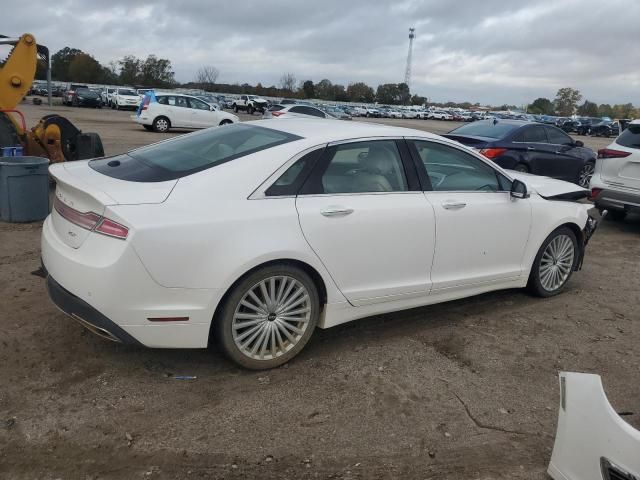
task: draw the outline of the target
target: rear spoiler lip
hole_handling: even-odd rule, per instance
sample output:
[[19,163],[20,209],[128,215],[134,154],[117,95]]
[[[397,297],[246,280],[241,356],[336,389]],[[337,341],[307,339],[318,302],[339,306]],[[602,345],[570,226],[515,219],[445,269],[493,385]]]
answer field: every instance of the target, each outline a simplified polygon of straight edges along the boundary
[[92,197],[101,204],[106,207],[107,206],[117,205],[118,203],[115,199],[107,194],[107,193],[95,188],[88,189],[82,187],[92,187],[90,184],[68,171],[65,165],[65,162],[50,165],[49,172],[56,182],[74,189],[82,190],[83,193]]

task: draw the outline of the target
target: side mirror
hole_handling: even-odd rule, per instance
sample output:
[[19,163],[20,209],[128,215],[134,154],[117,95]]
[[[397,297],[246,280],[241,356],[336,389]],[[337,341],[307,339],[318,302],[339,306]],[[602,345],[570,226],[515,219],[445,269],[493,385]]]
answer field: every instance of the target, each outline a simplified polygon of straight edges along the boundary
[[584,147],[584,142],[580,140],[576,140],[574,143],[575,146],[578,147]]
[[510,193],[510,197],[517,199],[523,199],[529,197],[529,193],[528,193],[526,184],[516,178],[512,183]]

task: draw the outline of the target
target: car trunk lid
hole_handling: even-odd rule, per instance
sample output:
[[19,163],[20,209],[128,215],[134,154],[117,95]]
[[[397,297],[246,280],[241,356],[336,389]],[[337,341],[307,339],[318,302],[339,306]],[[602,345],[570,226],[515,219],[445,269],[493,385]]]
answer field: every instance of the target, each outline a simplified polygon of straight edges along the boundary
[[488,144],[497,140],[495,138],[476,136],[465,135],[445,134],[444,137],[454,140],[464,145],[474,148],[479,149],[484,148]]
[[56,189],[53,209],[51,219],[54,228],[64,242],[73,248],[79,248],[91,233],[96,220],[103,217],[106,206],[132,204],[150,204],[161,203],[166,200],[178,180],[159,182],[134,182],[117,179],[104,175],[90,168],[86,161],[57,163],[50,167],[50,173],[56,182]]

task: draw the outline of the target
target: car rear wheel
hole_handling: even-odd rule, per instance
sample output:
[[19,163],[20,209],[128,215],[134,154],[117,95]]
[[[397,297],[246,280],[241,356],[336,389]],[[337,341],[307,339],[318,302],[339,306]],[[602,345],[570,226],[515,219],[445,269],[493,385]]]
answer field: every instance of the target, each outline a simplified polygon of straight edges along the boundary
[[514,168],[515,171],[523,173],[529,173],[529,169],[528,166],[522,163],[518,163]]
[[239,110],[237,105],[233,105],[233,110],[234,108],[235,113],[238,113]]
[[627,214],[628,213],[624,210],[613,210],[613,209],[608,211],[607,217],[611,218],[615,221],[622,221],[626,218]]
[[164,117],[157,117],[153,122],[152,126],[154,131],[157,132],[163,133],[168,131],[170,127],[170,122],[168,118]]
[[578,181],[578,185],[584,188],[588,189],[589,187],[590,181],[594,173],[595,163],[590,161],[584,165],[579,174]]
[[572,274],[578,258],[578,246],[575,234],[567,227],[559,227],[546,238],[534,260],[527,287],[534,294],[541,297],[549,297],[559,294],[565,287]]
[[283,264],[270,266],[260,269],[246,277],[237,284],[226,300],[214,324],[216,338],[227,356],[243,367],[256,370],[274,368],[287,362],[302,350],[310,338],[317,324],[320,312],[319,296],[315,285],[307,273],[292,265]]

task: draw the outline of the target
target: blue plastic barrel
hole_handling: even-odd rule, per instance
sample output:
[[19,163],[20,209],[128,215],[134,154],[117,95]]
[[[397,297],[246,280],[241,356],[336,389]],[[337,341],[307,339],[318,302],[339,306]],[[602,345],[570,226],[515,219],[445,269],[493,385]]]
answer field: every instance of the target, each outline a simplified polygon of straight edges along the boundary
[[41,157],[26,157],[13,156],[9,157],[0,157],[0,220],[10,222],[27,222],[43,220],[49,214],[49,179],[48,170],[49,160]]

